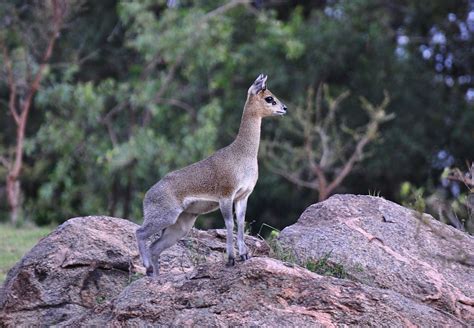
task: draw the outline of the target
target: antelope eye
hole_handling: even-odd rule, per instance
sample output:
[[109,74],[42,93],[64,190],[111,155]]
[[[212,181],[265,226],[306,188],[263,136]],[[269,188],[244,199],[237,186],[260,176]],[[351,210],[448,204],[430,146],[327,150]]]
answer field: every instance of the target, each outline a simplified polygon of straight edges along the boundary
[[268,103],[272,103],[274,101],[273,97],[269,96],[265,98],[265,101]]

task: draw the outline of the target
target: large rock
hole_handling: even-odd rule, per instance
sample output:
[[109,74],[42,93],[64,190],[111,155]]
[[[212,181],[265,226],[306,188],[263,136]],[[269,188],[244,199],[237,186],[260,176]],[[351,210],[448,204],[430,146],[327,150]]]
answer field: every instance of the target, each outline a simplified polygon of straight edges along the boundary
[[[4,325],[11,326],[54,325],[76,317],[92,308],[117,296],[133,281],[141,277],[144,271],[139,259],[135,236],[136,224],[126,220],[101,216],[103,217],[84,217],[71,219],[60,226],[48,236],[44,238],[11,269],[0,292],[0,326]],[[203,263],[223,262],[218,265],[225,265],[225,232],[220,230],[199,231],[194,229],[188,237],[164,252],[162,258],[162,272],[177,275],[193,270],[194,266]],[[255,238],[247,237],[246,241],[251,251],[257,255],[268,254],[268,248],[265,243]]]
[[150,327],[154,326],[177,327],[323,327],[349,326],[404,327],[422,326],[433,327],[438,326],[453,327],[461,325],[454,317],[437,311],[425,305],[415,302],[392,291],[370,287],[347,280],[321,276],[299,267],[289,267],[278,260],[267,258],[253,258],[230,269],[220,265],[205,264],[197,268],[189,274],[184,274],[178,279],[171,273],[163,274],[155,281],[147,277],[133,283],[114,299],[84,315],[64,323],[68,327],[86,326],[101,327]]
[[63,321],[92,307],[103,299],[115,296],[128,285],[136,271],[139,261],[133,233],[137,226],[129,221],[104,217],[84,217],[69,220],[43,239],[10,270],[0,294],[0,322],[12,325],[31,325],[37,323],[49,325]]
[[331,260],[342,263],[354,281],[321,276],[300,267],[267,257],[269,250],[264,241],[245,236],[254,258],[230,268],[225,267],[225,234],[224,230],[194,231],[163,254],[161,275],[156,281],[143,276],[144,269],[140,264],[134,233],[138,225],[125,220],[107,217],[88,217],[71,219],[38,243],[8,274],[6,282],[0,291],[0,327],[45,326],[77,327],[82,326],[257,326],[268,327],[309,326],[468,326],[472,317],[472,254],[473,238],[428,218],[420,220],[409,210],[379,198],[348,196],[336,196],[325,202],[311,207],[304,213],[297,224],[284,230],[279,242],[303,259],[318,258],[331,252]]
[[446,313],[452,313],[460,319],[473,324],[474,316],[474,238],[469,235],[437,221],[428,215],[415,212],[379,197],[346,195],[336,195],[323,202],[311,206],[302,214],[297,223],[284,229],[280,234],[279,242],[302,262],[330,255],[330,260],[341,264],[353,279],[370,286],[392,290],[418,302],[426,304]]

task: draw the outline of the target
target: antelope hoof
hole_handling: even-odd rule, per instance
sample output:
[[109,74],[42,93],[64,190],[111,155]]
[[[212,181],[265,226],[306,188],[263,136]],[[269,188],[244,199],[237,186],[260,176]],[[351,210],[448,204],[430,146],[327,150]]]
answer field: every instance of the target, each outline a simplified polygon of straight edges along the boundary
[[154,276],[153,275],[153,267],[151,266],[147,268],[146,269],[146,275],[150,277]]
[[249,259],[250,258],[248,254],[242,254],[244,255],[240,255],[240,257],[241,261],[245,261]]
[[235,259],[233,257],[229,257],[228,260],[227,265],[226,263],[226,267],[233,267],[235,264]]

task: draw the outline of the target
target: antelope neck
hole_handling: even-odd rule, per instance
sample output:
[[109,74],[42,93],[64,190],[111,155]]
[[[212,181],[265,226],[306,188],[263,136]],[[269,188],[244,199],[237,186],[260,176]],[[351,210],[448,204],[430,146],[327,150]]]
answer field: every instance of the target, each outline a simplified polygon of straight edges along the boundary
[[235,140],[235,144],[242,150],[244,155],[249,157],[256,158],[258,154],[259,145],[260,141],[261,123],[262,118],[254,113],[245,108],[243,113],[239,130],[238,134]]

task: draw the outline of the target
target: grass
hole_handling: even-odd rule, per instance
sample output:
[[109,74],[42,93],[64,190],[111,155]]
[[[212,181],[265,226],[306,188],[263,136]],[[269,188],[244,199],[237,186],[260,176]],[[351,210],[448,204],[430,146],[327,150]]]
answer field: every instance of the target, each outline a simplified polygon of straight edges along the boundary
[[368,195],[376,197],[381,197],[381,191],[379,190],[371,190],[369,189],[368,191]]
[[293,265],[298,265],[318,274],[328,276],[344,279],[349,277],[343,265],[332,261],[330,262],[331,252],[325,253],[322,257],[317,259],[311,258],[303,260],[299,258],[293,250],[282,246],[278,239],[279,231],[273,228],[269,237],[266,241],[270,247],[270,256]]
[[40,239],[48,234],[52,230],[48,227],[39,228],[37,227],[28,227],[16,228],[10,225],[4,224],[0,224],[0,285],[4,282],[7,273],[10,268],[13,267],[16,262],[20,260],[22,256],[34,246]]
[[347,278],[347,274],[345,268],[340,264],[329,261],[331,254],[330,252],[324,255],[320,258],[316,260],[312,259],[307,260],[304,265],[308,270],[316,273],[321,275],[330,276],[343,279]]

